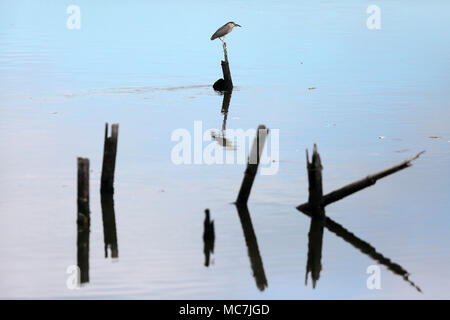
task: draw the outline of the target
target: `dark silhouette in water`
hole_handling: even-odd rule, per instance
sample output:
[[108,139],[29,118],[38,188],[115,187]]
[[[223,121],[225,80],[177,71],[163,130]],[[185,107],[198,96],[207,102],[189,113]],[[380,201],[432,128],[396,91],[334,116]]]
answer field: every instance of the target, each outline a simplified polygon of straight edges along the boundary
[[316,284],[320,277],[320,272],[322,268],[321,262],[322,252],[322,246],[324,225],[324,221],[323,217],[312,217],[311,220],[310,229],[308,235],[308,251],[306,271],[305,278],[305,285],[307,285],[308,274],[311,272],[312,284],[314,289],[316,286]]
[[339,237],[371,258],[381,264],[387,267],[387,269],[395,274],[400,276],[413,287],[418,291],[422,292],[419,286],[418,286],[413,282],[409,279],[409,273],[403,267],[398,264],[393,262],[388,258],[384,256],[380,253],[376,251],[375,247],[363,240],[359,238],[351,232],[338,223],[327,217],[325,219],[325,227],[330,231],[334,233]]
[[236,206],[240,220],[243,230],[246,244],[248,249],[248,254],[256,284],[259,290],[262,291],[268,286],[268,284],[265,273],[261,256],[259,250],[256,236],[253,227],[250,215],[246,204],[242,205],[236,204]]
[[223,94],[223,98],[221,112],[223,115],[223,119],[222,128],[221,132],[211,132],[211,135],[214,140],[220,145],[226,149],[233,150],[237,149],[233,146],[233,142],[227,139],[226,138],[226,124],[228,112],[229,107],[231,98],[231,92],[224,92]]
[[80,282],[85,283],[89,282],[89,246],[90,224],[90,218],[85,219],[85,216],[79,217],[77,220],[77,264],[80,270]]
[[209,209],[205,209],[204,231],[203,236],[205,261],[204,266],[208,267],[210,263],[210,254],[214,253],[215,232],[214,229],[214,221],[210,219],[210,214]]
[[116,226],[115,215],[113,194],[105,192],[101,194],[101,200],[102,216],[103,224],[104,242],[104,246],[105,258],[109,257],[108,256],[108,248],[111,252],[111,258],[118,258],[118,243],[117,239]]

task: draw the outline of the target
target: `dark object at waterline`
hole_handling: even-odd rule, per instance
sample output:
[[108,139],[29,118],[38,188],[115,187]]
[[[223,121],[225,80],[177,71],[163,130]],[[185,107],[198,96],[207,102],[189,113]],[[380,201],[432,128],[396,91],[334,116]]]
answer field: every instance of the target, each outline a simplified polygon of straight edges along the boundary
[[214,251],[215,234],[214,227],[214,221],[210,219],[210,213],[209,209],[205,209],[204,231],[203,235],[204,247],[205,261],[204,266],[208,267],[210,263],[210,255],[215,252]]
[[114,193],[114,177],[116,158],[118,137],[118,133],[119,125],[114,123],[111,127],[111,135],[112,136],[108,137],[108,122],[105,125],[105,132],[104,149],[102,170],[101,181],[101,193]]
[[259,125],[256,134],[248,160],[247,167],[245,171],[244,176],[240,190],[237,198],[236,203],[240,205],[247,205],[248,200],[258,167],[260,162],[260,158],[262,153],[269,130],[263,125]]

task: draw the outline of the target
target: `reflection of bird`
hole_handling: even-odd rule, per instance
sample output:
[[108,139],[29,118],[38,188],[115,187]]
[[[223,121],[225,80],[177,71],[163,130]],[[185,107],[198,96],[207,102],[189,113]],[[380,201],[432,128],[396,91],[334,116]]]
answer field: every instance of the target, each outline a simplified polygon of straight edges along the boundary
[[217,30],[211,37],[211,40],[218,38],[223,42],[226,35],[232,31],[235,26],[240,27],[241,27],[240,25],[234,22],[228,22]]
[[220,145],[226,149],[230,150],[234,150],[236,149],[232,142],[226,138],[224,134],[222,133],[218,133],[213,131],[212,133],[211,131],[211,137]]

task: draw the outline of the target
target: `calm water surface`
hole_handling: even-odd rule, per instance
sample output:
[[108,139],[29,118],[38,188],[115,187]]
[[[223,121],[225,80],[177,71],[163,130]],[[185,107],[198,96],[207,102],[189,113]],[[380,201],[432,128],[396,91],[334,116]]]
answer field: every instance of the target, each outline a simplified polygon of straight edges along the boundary
[[[66,29],[68,1],[0,1],[0,188],[0,298],[106,298],[151,299],[192,298],[309,299],[450,298],[450,223],[449,214],[450,106],[449,1],[376,1],[381,10],[381,30],[368,30],[366,24],[367,1],[205,1],[187,2],[130,1],[112,4],[106,1],[76,1],[81,9],[81,30]],[[220,41],[209,41],[211,34],[229,19],[243,25],[227,36],[228,54],[235,87],[227,115],[227,129],[251,129],[263,124],[280,132],[280,157],[277,175],[256,177],[247,212],[239,214],[233,204],[242,180],[244,165],[176,165],[171,162],[172,132],[180,127],[194,132],[194,121],[202,121],[203,129],[223,127],[222,96],[213,91],[211,85],[221,76],[220,61],[223,55]],[[422,289],[422,293],[386,267],[327,229],[323,231],[320,279],[313,290],[310,276],[305,286],[310,219],[294,208],[309,198],[304,150],[317,142],[322,159],[324,192],[328,192],[426,149],[412,167],[381,180],[377,184],[326,208],[327,216],[409,273],[409,279]],[[89,157],[91,165],[91,215],[89,265],[90,281],[78,290],[68,290],[66,268],[77,263],[76,157]],[[99,191],[105,122],[120,123],[114,200],[119,259],[105,258],[102,214]],[[210,209],[215,226],[215,244],[209,267],[204,266],[202,233],[205,207]],[[368,266],[381,265],[381,290],[369,290],[366,285]],[[261,285],[261,267],[268,286]],[[249,237],[249,217],[255,237]]]

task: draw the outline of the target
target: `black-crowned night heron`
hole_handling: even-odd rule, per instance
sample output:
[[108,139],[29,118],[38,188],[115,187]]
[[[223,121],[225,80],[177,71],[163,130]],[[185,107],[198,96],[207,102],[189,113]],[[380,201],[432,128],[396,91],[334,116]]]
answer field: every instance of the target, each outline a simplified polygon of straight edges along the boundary
[[217,30],[211,37],[211,40],[218,38],[223,42],[226,35],[232,31],[235,26],[240,27],[241,27],[240,25],[234,22],[228,22]]

